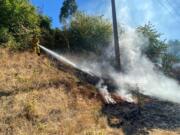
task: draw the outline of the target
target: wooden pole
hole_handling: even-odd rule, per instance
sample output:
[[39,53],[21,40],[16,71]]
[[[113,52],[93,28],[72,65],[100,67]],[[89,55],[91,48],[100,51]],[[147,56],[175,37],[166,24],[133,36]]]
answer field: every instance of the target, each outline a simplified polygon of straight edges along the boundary
[[117,24],[116,11],[115,0],[111,0],[112,9],[112,13],[113,25],[114,41],[115,48],[115,52],[116,66],[117,70],[120,71],[121,70],[121,66],[120,53],[119,43],[118,32]]

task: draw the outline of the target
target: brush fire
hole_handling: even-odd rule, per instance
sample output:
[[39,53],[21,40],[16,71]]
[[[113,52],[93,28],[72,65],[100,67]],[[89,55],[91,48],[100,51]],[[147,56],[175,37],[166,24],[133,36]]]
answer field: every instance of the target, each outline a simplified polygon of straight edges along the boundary
[[[110,76],[108,77],[98,76],[95,74],[86,70],[82,70],[73,64],[69,64],[69,62],[64,61],[65,59],[61,60],[53,57],[56,62],[58,67],[66,66],[64,70],[68,70],[68,68],[72,67],[76,76],[82,81],[86,82],[93,85],[98,89],[100,97],[104,103],[102,110],[102,114],[107,116],[108,125],[114,128],[118,128],[121,127],[127,135],[128,134],[132,135],[139,134],[147,135],[149,130],[153,128],[158,128],[172,130],[176,130],[180,125],[180,105],[177,103],[173,103],[168,101],[162,100],[158,97],[152,97],[151,94],[142,91],[141,88],[136,85],[132,86],[126,83],[126,88],[129,89],[130,94],[121,92],[118,89],[120,88],[118,83],[115,79]],[[41,47],[51,58],[55,52],[48,52],[48,49],[45,50]],[[59,60],[68,65],[72,65],[70,67],[62,64]],[[58,56],[58,54],[55,55]]]

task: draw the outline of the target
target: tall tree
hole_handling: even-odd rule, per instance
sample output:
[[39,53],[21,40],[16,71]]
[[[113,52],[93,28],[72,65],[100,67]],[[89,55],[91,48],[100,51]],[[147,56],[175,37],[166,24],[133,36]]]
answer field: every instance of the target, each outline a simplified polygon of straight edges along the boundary
[[77,8],[76,0],[64,0],[63,5],[61,8],[59,18],[61,23],[62,22],[66,22],[66,19],[72,15],[76,12],[78,7]]
[[147,47],[145,48],[144,52],[150,60],[151,60],[156,63],[157,63],[162,54],[164,54],[166,52],[167,46],[165,42],[160,39],[161,35],[161,34],[157,32],[153,25],[150,23],[148,24],[143,25],[145,26],[141,26],[137,28],[137,31],[142,34],[145,38],[147,38],[149,43]]

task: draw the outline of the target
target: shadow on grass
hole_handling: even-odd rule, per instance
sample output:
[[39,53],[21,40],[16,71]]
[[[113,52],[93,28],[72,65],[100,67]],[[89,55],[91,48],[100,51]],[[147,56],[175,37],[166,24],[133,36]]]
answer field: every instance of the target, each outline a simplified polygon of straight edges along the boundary
[[11,91],[5,90],[0,90],[0,98],[2,97],[6,97],[15,95],[19,93],[27,93],[32,91],[35,90],[41,91],[48,90],[48,88],[55,88],[57,89],[61,87],[62,88],[63,88],[68,91],[69,90],[70,90],[72,86],[71,85],[68,81],[64,80],[54,80],[50,81],[48,83],[46,82],[42,82],[40,83],[36,82],[29,86],[23,85],[25,86],[13,88]]
[[0,97],[7,96],[9,96],[13,93],[11,92],[6,92],[0,91]]
[[153,100],[153,101],[146,103],[143,107],[139,107],[138,105],[127,103],[126,102],[118,104],[112,105],[104,105],[102,109],[102,113],[107,116],[108,124],[113,128],[122,128],[125,134],[126,135],[147,135],[150,133],[146,132],[152,129],[161,129],[173,131],[180,127],[180,105],[174,104],[168,102],[164,102],[156,100]]

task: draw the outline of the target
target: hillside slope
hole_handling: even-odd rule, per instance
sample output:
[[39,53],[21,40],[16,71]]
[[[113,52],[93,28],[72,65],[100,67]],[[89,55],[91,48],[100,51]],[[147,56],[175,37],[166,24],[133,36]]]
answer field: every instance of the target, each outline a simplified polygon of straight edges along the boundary
[[39,57],[32,53],[28,52],[18,54],[10,53],[4,49],[0,51],[0,111],[0,134],[12,134],[17,135],[24,134],[31,135],[36,134],[41,135],[50,134],[48,135],[57,134],[73,135],[76,134],[84,134],[90,132],[102,132],[106,131],[111,132],[112,130],[107,126],[105,117],[101,116],[100,112],[101,106],[101,101],[96,99],[96,96],[98,96],[94,87],[87,84],[83,83],[76,77],[72,73],[68,73],[64,71],[59,70],[55,67],[53,63],[44,56]]
[[[73,69],[63,69],[63,67],[60,69],[56,68],[56,64],[43,55],[39,57],[35,54],[30,52],[16,53],[9,52],[5,49],[0,49],[0,119],[0,135],[52,135],[54,134],[61,135],[119,135],[124,134],[122,128],[111,128],[108,124],[107,118],[102,112],[103,103],[101,101],[96,89],[92,86],[80,80],[73,73]],[[179,134],[174,132],[155,129],[149,133],[153,135],[174,135]]]

